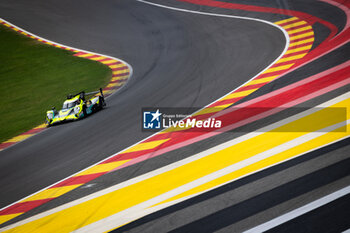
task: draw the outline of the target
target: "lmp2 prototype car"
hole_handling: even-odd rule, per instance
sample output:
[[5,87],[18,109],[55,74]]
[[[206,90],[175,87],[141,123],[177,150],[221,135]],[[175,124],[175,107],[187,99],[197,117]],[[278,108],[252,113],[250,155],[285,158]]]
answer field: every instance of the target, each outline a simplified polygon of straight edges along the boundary
[[[66,101],[64,101],[62,109],[59,111],[56,110],[55,107],[51,110],[47,111],[46,116],[46,123],[48,127],[55,124],[67,121],[77,120],[87,116],[102,109],[106,105],[102,89],[100,87],[99,91],[87,93],[83,91],[77,94],[73,95],[68,95]],[[92,96],[92,98],[86,100],[86,97],[90,97]],[[101,94],[97,96],[93,96],[93,95],[100,93]]]

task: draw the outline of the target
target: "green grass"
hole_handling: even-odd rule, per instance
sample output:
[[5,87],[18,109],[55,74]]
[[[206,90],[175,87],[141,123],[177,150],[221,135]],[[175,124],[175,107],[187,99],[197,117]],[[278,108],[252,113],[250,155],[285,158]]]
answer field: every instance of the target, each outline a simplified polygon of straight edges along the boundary
[[0,143],[30,129],[44,122],[46,111],[51,109],[54,105],[59,110],[68,93],[77,93],[81,91],[93,91],[105,86],[109,81],[112,74],[110,69],[106,66],[97,62],[77,57],[72,56],[72,52],[60,49],[40,43],[34,40],[21,35],[1,25],[0,28]]

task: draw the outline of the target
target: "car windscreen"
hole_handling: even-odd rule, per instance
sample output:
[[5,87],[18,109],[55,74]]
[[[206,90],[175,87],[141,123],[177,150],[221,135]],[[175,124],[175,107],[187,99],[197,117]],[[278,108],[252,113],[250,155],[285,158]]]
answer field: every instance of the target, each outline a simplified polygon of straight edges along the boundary
[[64,102],[62,109],[68,109],[73,107],[78,103],[76,102],[66,102],[65,104]]

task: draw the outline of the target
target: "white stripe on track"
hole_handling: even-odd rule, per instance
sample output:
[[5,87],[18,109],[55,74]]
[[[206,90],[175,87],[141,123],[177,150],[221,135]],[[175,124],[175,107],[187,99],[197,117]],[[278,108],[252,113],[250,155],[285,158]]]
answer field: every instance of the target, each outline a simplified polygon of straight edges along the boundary
[[350,186],[348,186],[344,188],[330,194],[301,207],[275,218],[267,222],[250,229],[244,232],[245,233],[265,232],[275,227],[285,223],[304,214],[329,203],[346,195],[350,193]]

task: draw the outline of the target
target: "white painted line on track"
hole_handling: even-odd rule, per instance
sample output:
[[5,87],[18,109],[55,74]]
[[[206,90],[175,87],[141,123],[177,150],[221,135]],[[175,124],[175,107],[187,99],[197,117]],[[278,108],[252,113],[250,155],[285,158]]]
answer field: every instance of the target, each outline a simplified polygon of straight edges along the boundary
[[[342,122],[328,127],[317,132],[312,132],[285,143],[247,159],[210,174],[199,179],[184,185],[137,205],[97,222],[82,228],[82,230],[90,226],[90,231],[99,231],[94,224],[98,224],[105,231],[117,227],[117,224],[122,225],[135,219],[129,219],[132,217],[140,218],[148,214],[177,203],[194,196],[189,196],[180,200],[163,204],[155,207],[147,208],[151,206],[178,194],[197,186],[254,163],[300,144],[321,136],[334,129],[336,129],[350,123],[349,119],[347,122]],[[321,109],[350,98],[350,92],[348,92],[313,108],[282,120],[273,124],[260,129],[258,133],[254,132],[221,144],[199,153],[187,158],[150,172],[97,192],[63,205],[18,222],[2,229],[8,230],[24,224],[28,223],[88,201],[131,185],[135,184],[163,173],[177,168],[229,147],[272,130],[281,126],[297,120],[321,110]],[[272,165],[248,174],[250,175],[278,164]],[[107,225],[107,221],[114,225],[108,229],[104,229]],[[304,154],[325,146],[315,148],[302,154]],[[212,188],[213,189],[229,183],[227,182]],[[209,191],[210,189],[203,192],[197,193],[196,195]],[[301,154],[291,159],[303,155]],[[289,159],[282,162],[290,160]]]
[[[159,4],[149,3],[145,1],[140,0],[136,0],[136,1],[161,7],[166,8],[173,10],[181,11],[191,13],[212,16],[232,18],[243,19],[262,22],[268,24],[281,30],[285,37],[286,41],[285,47],[280,55],[268,66],[252,78],[228,93],[200,109],[196,112],[192,114],[194,114],[204,109],[214,103],[218,100],[230,94],[252,80],[257,77],[266,70],[268,69],[275,63],[284,55],[288,48],[290,42],[288,33],[280,26],[272,23],[268,21],[246,17],[218,14],[200,12],[192,11],[187,10],[178,8],[164,6]],[[77,172],[42,189],[21,199],[6,206],[0,209],[0,211],[5,209],[28,198],[54,186],[59,183],[70,178],[103,162],[122,152],[127,150],[138,144],[143,142],[157,134],[156,133],[114,154],[109,156],[101,161],[97,162],[86,168]],[[98,55],[105,56],[114,59],[118,59],[110,56],[84,50],[79,49],[61,44],[51,41],[36,35],[16,26],[1,18],[0,19],[9,24],[29,34],[55,44],[63,46],[88,53],[94,53]],[[130,72],[130,77],[132,76],[133,72],[131,65],[124,61],[119,59],[124,62],[129,66]],[[36,135],[32,136],[35,137]]]
[[257,226],[244,232],[245,233],[265,232],[273,228],[289,221],[302,215],[322,206],[327,204],[344,196],[350,193],[350,186],[348,186],[328,195],[323,197],[304,206],[298,208],[292,211],[282,215],[267,222]]

